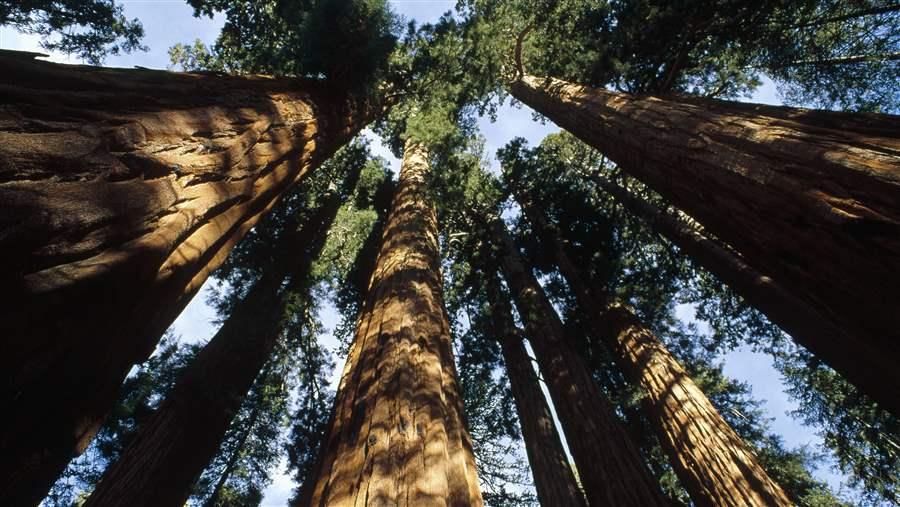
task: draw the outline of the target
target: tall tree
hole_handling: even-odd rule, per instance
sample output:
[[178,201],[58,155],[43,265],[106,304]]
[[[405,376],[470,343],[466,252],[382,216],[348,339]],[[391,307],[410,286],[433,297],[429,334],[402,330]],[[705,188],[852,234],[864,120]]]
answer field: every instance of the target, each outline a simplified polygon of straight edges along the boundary
[[365,161],[359,150],[347,150],[344,159],[333,163],[346,178],[344,184],[324,193],[319,206],[297,231],[285,231],[275,249],[279,255],[235,307],[220,329],[192,363],[153,416],[141,426],[138,433],[117,461],[107,469],[101,481],[88,500],[87,505],[111,505],[125,502],[135,505],[181,504],[189,497],[192,486],[217,450],[225,433],[251,385],[271,356],[282,330],[282,324],[291,293],[309,288],[311,267],[324,245],[327,232],[334,220],[342,202],[353,191]]
[[614,353],[617,362],[629,381],[640,386],[647,395],[642,404],[683,484],[696,504],[709,506],[757,504],[774,505],[792,505],[782,488],[769,477],[745,442],[735,433],[660,340],[642,322],[628,306],[608,299],[606,294],[590,287],[585,283],[586,277],[571,260],[557,231],[551,229],[518,186],[517,199],[529,220],[537,230],[542,231],[558,267],[597,337]]
[[597,149],[701,223],[711,233],[738,251],[749,264],[819,311],[820,316],[855,338],[838,346],[810,335],[795,337],[887,408],[897,410],[895,393],[900,387],[900,377],[889,368],[886,351],[896,351],[897,314],[890,299],[883,297],[897,281],[894,266],[900,247],[893,232],[900,226],[896,184],[900,177],[898,121],[888,116],[861,116],[692,99],[666,99],[635,96],[584,87],[559,80],[524,76],[511,85],[512,94]]
[[487,295],[493,303],[489,311],[496,338],[501,343],[505,367],[516,403],[517,412],[537,492],[541,505],[568,506],[586,506],[585,501],[565,452],[554,421],[520,332],[515,326],[512,316],[512,307],[507,295],[502,291],[496,274],[488,270],[483,274],[487,278],[486,285]]
[[407,505],[482,505],[471,446],[463,417],[462,402],[458,390],[446,314],[442,303],[436,219],[426,186],[429,175],[428,152],[424,145],[411,139],[406,141],[399,183],[368,294],[339,387],[332,422],[315,474],[304,496],[308,505],[366,505],[386,502]]
[[[309,79],[240,78],[174,74],[142,70],[114,70],[57,65],[8,54],[2,55],[9,127],[4,133],[1,151],[6,174],[1,185],[4,267],[0,276],[14,303],[3,309],[2,400],[19,416],[0,425],[0,498],[39,500],[69,459],[85,448],[116,398],[116,390],[133,364],[146,359],[163,332],[239,240],[305,175],[383,110],[370,81],[362,88],[331,82],[348,63],[326,68],[309,63],[303,70]],[[375,33],[381,62],[386,61],[394,27],[359,19],[330,31],[331,36]],[[311,16],[308,26],[335,20]]]
[[503,274],[510,288],[549,390],[571,451],[583,481],[588,502],[592,505],[666,505],[657,486],[614,412],[612,407],[602,394],[580,359],[569,346],[560,320],[534,276],[524,265],[503,223],[495,218],[490,225],[491,242],[497,247]]
[[539,148],[531,152],[519,152],[514,148],[501,151],[505,178],[524,215],[541,238],[544,249],[548,251],[573,294],[593,334],[608,347],[629,382],[640,387],[646,393],[642,405],[682,483],[689,492],[693,501],[701,505],[742,505],[748,502],[770,505],[791,505],[781,487],[771,479],[758,462],[752,451],[725,421],[661,341],[627,305],[615,300],[606,289],[590,286],[590,276],[576,265],[570,257],[560,231],[550,224],[532,195],[535,185],[540,185],[540,181],[530,182],[527,178],[528,166],[552,163]]

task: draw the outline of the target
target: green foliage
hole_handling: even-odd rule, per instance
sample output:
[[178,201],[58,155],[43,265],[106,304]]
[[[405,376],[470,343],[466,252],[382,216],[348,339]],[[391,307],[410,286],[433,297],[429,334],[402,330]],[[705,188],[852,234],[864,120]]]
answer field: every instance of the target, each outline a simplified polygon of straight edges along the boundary
[[[595,171],[615,172],[609,164],[567,133],[548,136],[538,147],[528,149],[522,140],[515,140],[500,150],[505,182],[518,199],[528,203],[563,236],[570,255],[584,270],[590,284],[604,289],[611,297],[632,303],[644,321],[664,342],[727,421],[758,453],[767,471],[782,484],[798,505],[842,505],[825,485],[811,476],[816,458],[805,449],[788,450],[770,430],[758,403],[751,398],[748,386],[726,378],[715,362],[715,347],[710,346],[710,339],[693,326],[681,323],[675,316],[675,303],[683,298],[687,287],[696,287],[697,271],[685,258],[638,220],[623,214],[609,197],[597,193],[585,175]],[[566,327],[601,387],[618,406],[623,419],[663,489],[674,502],[689,502],[638,407],[640,393],[626,383],[602,345],[589,335],[589,327],[583,322],[584,310],[578,307],[563,280],[554,273],[555,267],[544,247],[547,231],[535,230],[533,224],[521,221],[519,240],[536,267],[546,273],[544,286],[565,319]],[[732,320],[720,319],[730,325],[717,330],[716,336],[736,343],[742,340],[740,333],[754,324],[750,318],[731,326]],[[722,301],[722,294],[717,294],[709,300]],[[658,201],[658,197],[646,194],[651,201]]]
[[99,65],[107,54],[117,55],[122,52],[148,49],[140,44],[145,31],[137,19],[128,20],[123,13],[123,7],[112,0],[70,0],[62,1],[40,0],[2,0],[0,4],[0,25],[10,26],[20,32],[38,35],[41,39],[41,46],[48,51],[60,51],[67,54],[73,54],[91,64]]
[[768,36],[761,40],[760,49],[761,66],[776,82],[786,103],[832,109],[900,113],[900,18],[900,5],[894,0],[797,0],[787,3],[776,11],[769,23]]
[[209,49],[198,41],[192,44],[177,44],[169,50],[172,66],[191,71],[217,71],[235,74],[259,73],[327,81],[332,89],[357,93],[372,93],[390,74],[389,62],[398,40],[401,26],[386,0],[307,0],[301,1],[279,0],[254,1],[244,0],[188,0],[198,16],[211,16],[222,12],[227,20],[214,45]]

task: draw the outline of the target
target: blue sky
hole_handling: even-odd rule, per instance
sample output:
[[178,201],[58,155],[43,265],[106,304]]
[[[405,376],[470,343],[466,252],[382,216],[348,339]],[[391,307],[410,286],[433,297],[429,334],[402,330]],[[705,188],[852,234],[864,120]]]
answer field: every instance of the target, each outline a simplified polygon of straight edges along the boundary
[[[214,41],[224,20],[221,16],[211,19],[193,17],[191,8],[181,0],[133,0],[123,2],[127,17],[139,17],[147,33],[144,41],[150,51],[111,57],[106,62],[107,66],[128,67],[138,65],[151,68],[165,68],[168,63],[167,48],[178,42],[191,42],[197,38],[209,44]],[[812,430],[803,426],[786,414],[796,406],[785,393],[779,373],[772,367],[771,360],[766,356],[742,349],[723,356],[725,373],[731,377],[749,383],[756,398],[764,400],[764,408],[773,419],[772,429],[783,438],[789,447],[820,444],[821,440]],[[497,149],[516,136],[524,137],[534,146],[548,134],[560,130],[554,125],[535,122],[528,108],[517,109],[505,104],[498,114],[498,121],[492,123],[483,118],[479,125],[487,142],[487,149],[492,158]],[[208,341],[216,331],[213,321],[216,315],[205,303],[206,294],[204,289],[176,321],[173,329],[186,341]],[[456,4],[451,0],[393,0],[392,4],[396,11],[407,18],[422,22],[433,21]],[[0,28],[0,48],[40,51],[36,37],[19,34],[7,28]],[[284,505],[293,485],[288,477],[281,472],[267,492],[263,505]],[[830,483],[836,491],[842,482],[841,475],[831,470],[830,461],[826,461],[815,474]],[[779,101],[771,82],[767,82],[751,101],[775,104]],[[332,307],[327,307],[322,315],[325,326],[332,330],[339,319]],[[374,152],[390,160],[395,170],[400,163],[374,139]],[[690,307],[683,306],[678,308],[678,317],[691,321],[694,313]],[[52,60],[67,63],[81,63],[60,55],[51,55]],[[328,335],[326,342],[334,344],[334,340]]]

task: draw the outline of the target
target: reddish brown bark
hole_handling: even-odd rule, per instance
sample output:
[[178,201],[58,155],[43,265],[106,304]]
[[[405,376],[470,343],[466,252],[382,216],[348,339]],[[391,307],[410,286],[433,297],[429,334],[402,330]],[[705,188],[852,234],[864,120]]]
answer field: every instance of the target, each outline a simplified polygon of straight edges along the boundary
[[[597,174],[590,177],[606,192],[611,195],[628,210],[643,219],[656,231],[677,246],[695,262],[728,285],[748,303],[762,312],[774,323],[793,337],[800,344],[808,348],[815,346],[817,356],[837,370],[843,372],[855,372],[854,357],[845,353],[845,344],[850,342],[852,338],[820,318],[816,310],[808,306],[805,301],[799,300],[772,279],[749,266],[739,254],[708,235],[700,225],[672,215],[633,195],[626,189]],[[871,371],[868,376],[858,376],[849,380],[862,388],[881,381]],[[883,407],[895,413],[900,413],[900,400],[894,396],[879,401]],[[815,343],[808,343],[811,335],[819,338]]]
[[405,147],[398,188],[383,236],[382,244],[368,294],[338,390],[332,422],[315,472],[300,504],[321,506],[376,505],[421,506],[482,506],[470,437],[465,426],[462,402],[457,383],[447,317],[444,309],[440,275],[436,217],[426,185],[429,168],[425,146],[409,140]]
[[702,506],[793,505],[781,487],[771,479],[759,463],[751,448],[736,434],[665,346],[627,306],[616,303],[606,304],[607,295],[588,286],[584,274],[571,260],[557,231],[548,224],[525,196],[516,196],[529,221],[546,237],[559,270],[571,289],[582,312],[586,316],[592,333],[606,345],[629,382],[640,387],[646,396],[642,401],[642,407],[676,473],[695,504]]
[[493,243],[499,248],[502,272],[509,286],[550,394],[580,476],[590,506],[662,506],[667,504],[653,478],[617,416],[578,355],[568,345],[562,323],[534,276],[525,266],[504,225],[497,219],[492,224]]
[[492,304],[490,311],[493,329],[502,348],[504,361],[516,407],[523,438],[540,505],[566,507],[584,507],[586,503],[582,492],[579,488],[572,469],[567,457],[547,402],[521,336],[514,324],[510,302],[500,288],[496,276],[492,276],[487,283],[488,296]]
[[[584,87],[558,80],[525,76],[511,86],[512,94],[598,150],[701,223],[713,235],[738,252],[749,266],[774,280],[795,299],[815,310],[819,318],[848,338],[839,344],[846,363],[832,365],[869,395],[886,406],[900,389],[900,372],[893,365],[900,352],[900,305],[894,294],[900,283],[900,118],[886,115],[837,113],[689,98],[640,97]],[[813,352],[828,358],[831,344],[818,335],[796,336]]]
[[140,70],[107,69],[36,62],[5,51],[0,56],[0,84],[4,105],[0,113],[0,251],[3,257],[0,279],[10,299],[0,318],[4,340],[0,361],[2,400],[11,415],[0,426],[0,503],[36,503],[71,457],[86,447],[112,403],[130,366],[146,358],[165,329],[242,236],[304,175],[354,134],[367,120],[368,108],[354,106],[312,82],[262,77],[234,78]]
[[[340,192],[332,192],[299,231],[292,235],[285,235],[277,250],[282,254],[254,285],[229,316],[221,328],[190,365],[155,413],[145,422],[118,460],[109,467],[85,505],[89,506],[116,505],[144,506],[183,505],[190,495],[193,484],[216,453],[227,430],[255,379],[271,356],[280,334],[290,292],[306,289],[311,265],[324,245],[327,232],[333,222],[341,203]],[[360,168],[356,168],[347,186],[354,187]]]

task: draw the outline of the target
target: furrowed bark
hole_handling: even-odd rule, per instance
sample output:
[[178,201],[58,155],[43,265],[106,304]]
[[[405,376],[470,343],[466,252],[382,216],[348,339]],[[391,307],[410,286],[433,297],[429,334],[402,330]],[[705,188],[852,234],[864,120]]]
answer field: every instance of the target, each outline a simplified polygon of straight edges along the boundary
[[502,348],[504,361],[514,399],[536,491],[541,505],[565,507],[586,507],[585,499],[578,485],[562,444],[545,397],[521,336],[513,322],[510,303],[500,288],[495,275],[489,279],[487,289],[492,305],[490,310],[494,330]]
[[[134,506],[183,505],[190,495],[193,485],[218,450],[227,430],[253,383],[271,356],[280,334],[290,292],[305,288],[313,261],[323,248],[327,232],[334,220],[341,204],[341,193],[335,192],[328,196],[308,222],[295,234],[287,235],[278,249],[282,255],[245,296],[209,343],[192,363],[157,410],[143,425],[118,460],[109,467],[85,505],[96,506],[125,504]],[[358,167],[347,185],[352,189],[359,175]]]
[[358,327],[339,386],[330,431],[322,447],[316,476],[310,480],[301,505],[331,506],[368,505],[429,506],[482,506],[471,442],[465,424],[462,402],[457,383],[447,317],[443,306],[435,212],[426,188],[429,169],[426,147],[410,139],[405,147],[398,188],[382,239],[382,245]]
[[646,396],[642,400],[642,407],[676,473],[695,504],[708,507],[757,505],[788,506],[793,505],[781,487],[771,479],[759,463],[751,448],[736,434],[661,341],[641,321],[629,307],[616,302],[606,303],[608,297],[603,291],[593,290],[586,284],[584,273],[570,260],[562,239],[554,228],[548,224],[525,196],[517,195],[517,199],[532,225],[545,236],[560,271],[575,296],[582,313],[586,316],[592,333],[605,344],[630,383],[640,386]]
[[[900,117],[885,115],[826,112],[683,97],[673,98],[641,97],[588,88],[557,80],[526,76],[509,87],[513,95],[592,146],[702,224],[713,235],[738,252],[749,266],[774,280],[797,300],[816,311],[820,319],[850,338],[839,344],[848,361],[831,365],[876,400],[887,406],[900,390],[900,373],[894,364],[900,353],[900,308],[895,292],[900,283]],[[827,356],[828,343],[818,335],[795,336],[814,353]]]
[[10,299],[0,318],[4,340],[0,361],[2,401],[12,415],[0,424],[0,504],[37,504],[68,461],[86,447],[117,397],[118,388],[132,365],[147,358],[158,339],[232,247],[288,189],[359,130],[369,119],[371,108],[353,104],[310,81],[256,77],[243,78],[63,65],[26,59],[17,53],[1,52],[0,57],[0,247],[3,268],[0,279]]
[[[646,221],[652,228],[688,255],[691,259],[730,287],[749,304],[764,313],[771,321],[793,337],[801,345],[810,349],[815,346],[816,355],[833,368],[842,373],[854,372],[855,377],[845,377],[866,392],[878,389],[878,372],[865,371],[859,372],[853,356],[846,353],[846,343],[852,342],[852,337],[821,319],[816,311],[787,291],[774,280],[752,268],[735,252],[708,235],[699,224],[688,222],[660,209],[632,194],[626,189],[597,174],[591,174],[591,178],[601,188],[632,213]],[[900,413],[900,400],[895,396],[877,400],[882,407],[894,413]],[[817,336],[818,340],[810,343],[809,336]],[[866,388],[872,384],[875,388]]]
[[497,219],[490,224],[494,243],[499,250],[502,271],[524,323],[529,341],[535,353],[544,380],[547,385],[572,455],[578,469],[588,502],[592,506],[662,506],[667,504],[656,483],[609,402],[602,393],[582,361],[567,343],[562,323],[534,276],[525,266],[504,225]]

